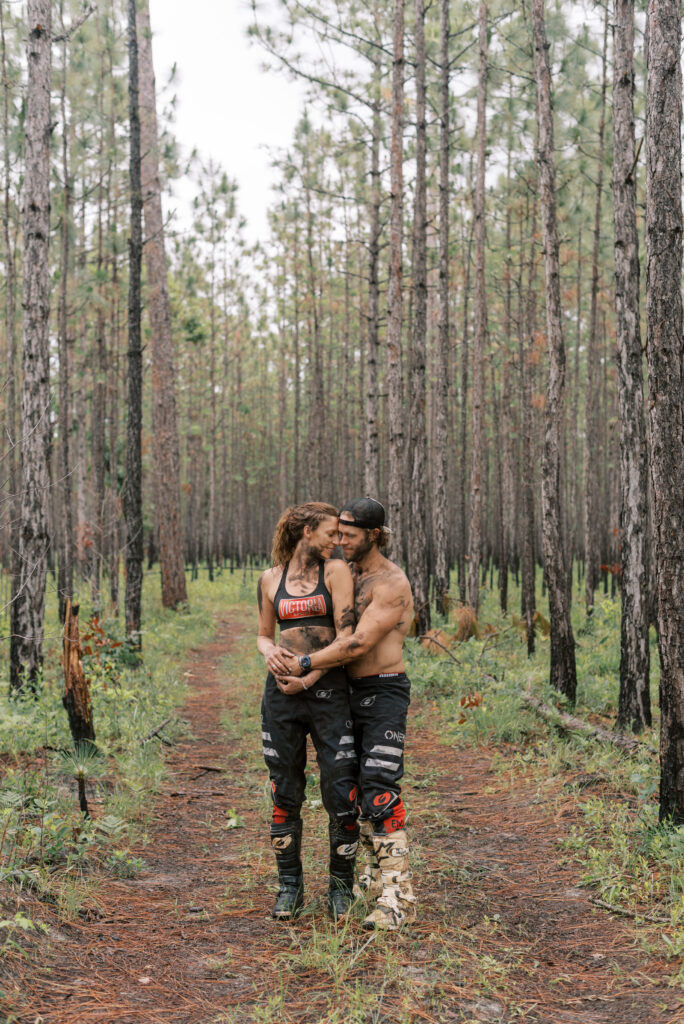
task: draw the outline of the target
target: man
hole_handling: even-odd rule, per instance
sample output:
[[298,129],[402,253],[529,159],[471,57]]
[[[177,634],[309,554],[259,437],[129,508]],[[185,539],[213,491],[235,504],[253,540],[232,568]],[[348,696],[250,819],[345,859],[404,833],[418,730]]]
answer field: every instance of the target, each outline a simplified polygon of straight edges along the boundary
[[389,541],[384,507],[372,498],[357,498],[345,503],[339,518],[340,543],[345,559],[352,564],[357,626],[352,636],[341,636],[325,648],[303,656],[282,652],[291,674],[279,684],[284,692],[293,694],[313,684],[321,672],[345,664],[350,682],[350,698],[359,766],[362,840],[371,857],[370,869],[360,880],[372,895],[378,895],[377,905],[364,922],[364,928],[394,930],[415,919],[415,901],[410,880],[408,840],[404,826],[405,814],[399,782],[403,775],[403,758],[410,687],[402,657],[403,642],[413,618],[413,601],[409,582],[404,572],[381,553]]

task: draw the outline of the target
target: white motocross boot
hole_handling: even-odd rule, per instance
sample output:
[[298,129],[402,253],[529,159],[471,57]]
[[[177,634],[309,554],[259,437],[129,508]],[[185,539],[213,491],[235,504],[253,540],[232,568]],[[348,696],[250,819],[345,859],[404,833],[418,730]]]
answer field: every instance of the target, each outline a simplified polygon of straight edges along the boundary
[[379,865],[382,890],[375,908],[366,918],[363,923],[364,929],[395,930],[414,921],[416,916],[416,898],[413,893],[411,883],[412,874],[409,868],[409,850],[407,836],[403,829],[386,835],[373,834],[373,849]]
[[359,897],[365,896],[377,900],[382,891],[380,867],[375,853],[373,841],[373,828],[371,822],[367,819],[360,819],[360,840],[365,852],[365,864],[359,873],[358,880],[354,887],[354,896]]

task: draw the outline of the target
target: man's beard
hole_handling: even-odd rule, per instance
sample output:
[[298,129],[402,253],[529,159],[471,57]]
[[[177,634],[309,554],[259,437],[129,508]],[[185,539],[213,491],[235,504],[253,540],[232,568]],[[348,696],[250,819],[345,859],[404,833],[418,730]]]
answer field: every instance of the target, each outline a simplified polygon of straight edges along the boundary
[[374,541],[367,537],[364,540],[359,542],[353,551],[349,556],[346,556],[348,561],[355,563],[361,561],[372,548]]

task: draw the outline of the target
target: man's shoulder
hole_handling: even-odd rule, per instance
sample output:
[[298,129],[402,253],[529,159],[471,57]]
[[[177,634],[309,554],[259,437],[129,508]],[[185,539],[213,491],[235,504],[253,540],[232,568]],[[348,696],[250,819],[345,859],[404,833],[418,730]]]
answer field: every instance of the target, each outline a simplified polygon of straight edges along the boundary
[[406,573],[403,570],[399,565],[384,556],[384,564],[382,568],[383,576],[385,576],[388,582],[390,581],[395,585],[410,586]]
[[411,594],[411,588],[407,577],[401,567],[385,558],[383,563],[376,571],[373,590],[374,596],[383,599],[390,597],[406,596]]

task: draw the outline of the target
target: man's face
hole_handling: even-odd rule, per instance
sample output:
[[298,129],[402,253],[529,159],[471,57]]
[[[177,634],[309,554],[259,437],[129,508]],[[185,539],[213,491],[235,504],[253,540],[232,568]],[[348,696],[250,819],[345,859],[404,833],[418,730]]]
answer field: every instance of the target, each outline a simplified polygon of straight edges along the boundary
[[[340,544],[345,560],[349,562],[359,562],[372,549],[374,541],[366,529],[340,524],[339,528]],[[351,514],[343,511],[341,515],[344,519],[353,518]]]
[[337,518],[333,516],[326,516],[315,529],[307,527],[306,529],[310,531],[307,538],[310,550],[320,559],[327,559],[331,557],[333,549],[338,544],[338,527]]

